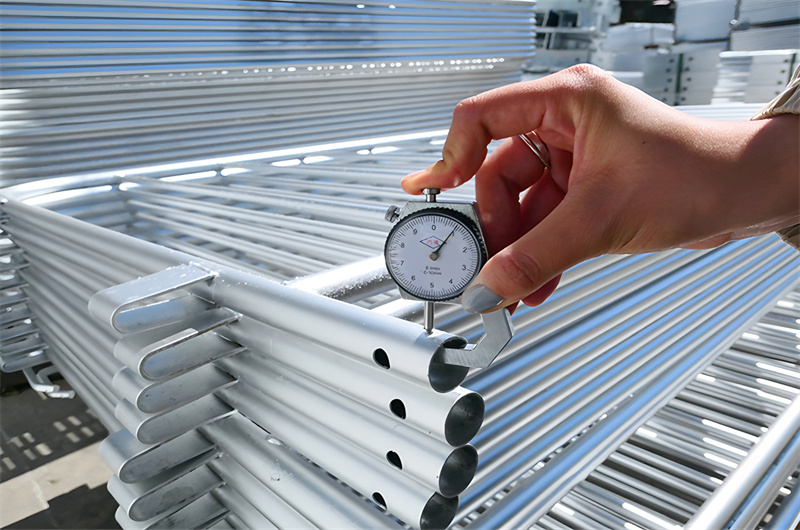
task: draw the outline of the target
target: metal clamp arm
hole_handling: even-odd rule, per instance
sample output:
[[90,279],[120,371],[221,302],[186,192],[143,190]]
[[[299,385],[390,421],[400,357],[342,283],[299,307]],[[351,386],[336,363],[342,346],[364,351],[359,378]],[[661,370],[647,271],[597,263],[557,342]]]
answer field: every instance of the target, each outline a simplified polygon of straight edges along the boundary
[[57,385],[52,383],[48,376],[59,372],[57,368],[51,365],[42,369],[37,372],[31,367],[23,368],[22,370],[29,384],[33,390],[43,393],[51,398],[60,399],[72,399],[75,395],[75,390],[63,390]]
[[507,309],[481,314],[485,331],[483,336],[474,344],[468,344],[463,348],[443,348],[442,363],[470,367],[484,368],[489,366],[510,341],[514,334],[514,330],[510,314]]

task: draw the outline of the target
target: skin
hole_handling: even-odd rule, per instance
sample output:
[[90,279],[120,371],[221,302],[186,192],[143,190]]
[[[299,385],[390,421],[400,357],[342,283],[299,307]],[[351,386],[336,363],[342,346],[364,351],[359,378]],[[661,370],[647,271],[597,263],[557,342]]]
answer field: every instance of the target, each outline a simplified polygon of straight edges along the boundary
[[[486,286],[504,300],[497,307],[513,306],[519,301],[537,306],[553,292],[563,271],[583,261],[607,253],[642,253],[677,247],[712,248],[730,240],[761,234],[800,222],[800,116],[788,115],[755,121],[717,121],[691,117],[652,98],[590,65],[579,65],[538,80],[501,87],[463,101],[456,108],[440,162],[402,179],[403,190],[418,195],[425,188],[454,188],[475,177],[476,196],[492,257],[472,284]],[[551,151],[551,170],[547,170],[517,135],[535,130]],[[488,158],[487,146],[492,140],[507,138]]]

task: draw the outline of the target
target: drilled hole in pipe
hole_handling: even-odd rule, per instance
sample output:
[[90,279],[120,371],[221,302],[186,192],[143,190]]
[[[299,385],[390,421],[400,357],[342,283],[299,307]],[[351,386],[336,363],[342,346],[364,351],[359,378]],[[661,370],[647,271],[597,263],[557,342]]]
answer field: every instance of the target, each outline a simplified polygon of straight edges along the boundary
[[386,369],[390,368],[389,358],[386,352],[382,349],[379,348],[373,351],[373,360],[380,366]]
[[390,409],[393,414],[402,419],[406,419],[406,409],[404,403],[399,399],[393,399],[390,403]]
[[396,452],[392,451],[388,451],[386,455],[387,460],[393,465],[399,469],[402,469],[402,462],[399,456]]
[[387,508],[385,501],[382,495],[378,492],[373,492],[372,497],[373,501],[380,506],[385,509]]

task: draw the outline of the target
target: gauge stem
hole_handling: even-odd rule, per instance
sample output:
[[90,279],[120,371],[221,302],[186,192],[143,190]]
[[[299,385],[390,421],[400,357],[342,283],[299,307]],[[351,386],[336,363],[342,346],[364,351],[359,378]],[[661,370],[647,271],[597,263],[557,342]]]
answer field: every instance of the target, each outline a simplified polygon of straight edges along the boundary
[[426,334],[431,334],[434,326],[434,312],[435,302],[425,301],[423,308],[424,323],[424,327]]

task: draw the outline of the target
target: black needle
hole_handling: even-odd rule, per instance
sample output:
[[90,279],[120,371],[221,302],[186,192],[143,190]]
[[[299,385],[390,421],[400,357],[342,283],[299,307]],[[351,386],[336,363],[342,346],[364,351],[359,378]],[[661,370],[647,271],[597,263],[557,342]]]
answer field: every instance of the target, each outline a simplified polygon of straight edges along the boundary
[[437,249],[430,254],[430,259],[434,261],[438,259],[439,255],[438,257],[439,252],[444,245],[447,241],[453,234],[455,230],[455,227],[451,232],[445,239],[437,248]]

